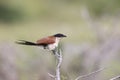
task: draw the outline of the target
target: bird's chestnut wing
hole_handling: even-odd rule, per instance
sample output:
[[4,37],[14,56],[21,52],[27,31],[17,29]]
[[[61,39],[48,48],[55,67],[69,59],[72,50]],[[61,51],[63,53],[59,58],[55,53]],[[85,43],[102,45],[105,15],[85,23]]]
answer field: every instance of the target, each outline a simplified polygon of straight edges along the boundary
[[45,38],[44,38],[37,40],[37,44],[50,44],[55,43],[55,37],[47,37]]

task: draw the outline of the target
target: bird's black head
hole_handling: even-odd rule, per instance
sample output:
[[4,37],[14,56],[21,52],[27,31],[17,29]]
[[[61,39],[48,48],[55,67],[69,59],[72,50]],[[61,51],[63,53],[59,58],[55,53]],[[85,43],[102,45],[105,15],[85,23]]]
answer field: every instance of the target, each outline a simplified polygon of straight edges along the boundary
[[68,37],[66,35],[59,33],[52,36],[57,37],[62,37],[60,38],[64,37]]

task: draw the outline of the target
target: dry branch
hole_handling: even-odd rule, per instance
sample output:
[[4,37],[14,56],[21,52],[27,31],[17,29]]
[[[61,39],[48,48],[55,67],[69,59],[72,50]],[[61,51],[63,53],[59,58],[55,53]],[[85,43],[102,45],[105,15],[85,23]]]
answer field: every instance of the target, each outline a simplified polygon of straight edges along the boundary
[[105,68],[102,68],[96,71],[94,71],[88,74],[80,76],[79,76],[74,80],[80,80],[81,78],[85,78],[89,76],[99,72],[103,70]]
[[55,78],[55,76],[49,73],[48,74],[51,78]]
[[60,69],[62,61],[62,54],[60,49],[57,49],[53,51],[53,52],[55,56],[56,61],[57,60],[56,72],[55,76],[49,73],[47,74],[51,77],[56,79],[54,80],[61,80],[60,77]]
[[120,75],[115,77],[114,77],[109,80],[115,80],[120,79]]
[[55,54],[57,62],[56,73],[56,75],[55,80],[61,80],[60,77],[60,69],[62,61],[62,54],[60,49],[58,49],[58,53],[56,50],[56,54]]

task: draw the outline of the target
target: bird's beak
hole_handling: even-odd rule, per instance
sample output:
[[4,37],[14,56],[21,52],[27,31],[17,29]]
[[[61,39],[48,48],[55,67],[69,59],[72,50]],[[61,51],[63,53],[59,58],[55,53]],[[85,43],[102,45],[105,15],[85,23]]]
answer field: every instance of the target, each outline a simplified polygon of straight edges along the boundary
[[63,35],[63,37],[68,37],[65,35]]

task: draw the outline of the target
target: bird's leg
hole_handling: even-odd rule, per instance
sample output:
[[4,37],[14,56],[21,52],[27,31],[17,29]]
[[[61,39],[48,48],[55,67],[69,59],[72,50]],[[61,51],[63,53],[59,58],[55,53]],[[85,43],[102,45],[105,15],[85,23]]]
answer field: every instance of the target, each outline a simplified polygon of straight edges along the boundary
[[52,50],[53,54],[57,57],[61,57],[60,56],[58,49],[56,48],[57,49]]
[[47,45],[43,45],[43,47],[44,49],[48,49]]
[[47,49],[45,45],[43,48],[46,49]]
[[52,50],[53,54],[55,55],[56,54],[56,50]]

